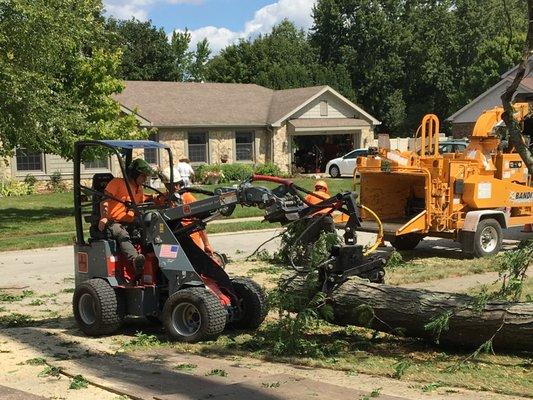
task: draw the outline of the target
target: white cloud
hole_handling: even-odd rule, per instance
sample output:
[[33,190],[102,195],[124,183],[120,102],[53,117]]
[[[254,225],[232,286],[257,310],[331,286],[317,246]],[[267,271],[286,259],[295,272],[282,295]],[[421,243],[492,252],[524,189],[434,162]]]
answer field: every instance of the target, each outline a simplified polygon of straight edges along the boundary
[[148,19],[148,13],[151,8],[158,3],[183,4],[202,4],[204,0],[104,0],[104,7],[108,15],[121,19],[130,19],[134,17],[139,20],[143,21]]
[[223,27],[207,26],[189,31],[191,34],[191,48],[195,48],[197,42],[207,38],[210,44],[211,51],[215,54],[228,45],[234,43],[241,38],[248,38],[270,32],[273,26],[279,23],[285,18],[290,20],[296,24],[300,28],[307,29],[311,27],[313,22],[312,17],[312,8],[317,0],[278,0],[277,2],[267,5],[255,12],[253,19],[245,23],[242,31],[232,31]]

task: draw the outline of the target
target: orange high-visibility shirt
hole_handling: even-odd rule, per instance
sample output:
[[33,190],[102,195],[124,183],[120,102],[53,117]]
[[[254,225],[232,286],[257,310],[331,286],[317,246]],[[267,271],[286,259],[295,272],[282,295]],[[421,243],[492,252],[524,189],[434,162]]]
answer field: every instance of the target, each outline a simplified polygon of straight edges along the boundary
[[[321,198],[316,197],[310,194],[307,194],[304,199],[307,202],[314,205],[324,201],[324,199],[329,199],[331,196],[326,192],[320,190],[318,191],[314,191],[313,193],[321,197]],[[331,212],[331,208],[324,208],[313,213],[310,215],[325,214]]]
[[[124,222],[128,223],[134,221],[134,210],[130,209],[127,209],[125,205],[113,199],[107,199],[108,205],[108,219],[117,222]],[[126,181],[122,178],[114,178],[106,185],[105,192],[123,202],[131,201],[126,185]],[[131,185],[131,188],[135,203],[142,203],[145,198],[142,186]]]
[[[200,249],[205,250],[205,246],[200,231],[198,231],[191,233],[190,236],[193,241]],[[181,195],[181,198],[183,202],[183,204],[188,204],[197,201],[197,200],[190,192],[186,192]],[[191,224],[193,221],[189,219],[185,219],[181,221],[184,226]]]

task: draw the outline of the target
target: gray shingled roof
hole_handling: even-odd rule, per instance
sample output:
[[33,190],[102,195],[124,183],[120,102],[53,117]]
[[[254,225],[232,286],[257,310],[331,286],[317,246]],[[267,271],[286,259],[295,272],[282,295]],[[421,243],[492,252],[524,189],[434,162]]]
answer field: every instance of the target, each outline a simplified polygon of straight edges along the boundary
[[276,91],[254,84],[202,83],[160,82],[148,81],[125,81],[125,90],[114,98],[123,106],[130,110],[136,110],[137,114],[148,121],[154,126],[162,127],[179,126],[265,126],[277,121],[288,113],[295,109],[323,90],[327,86],[320,86]]

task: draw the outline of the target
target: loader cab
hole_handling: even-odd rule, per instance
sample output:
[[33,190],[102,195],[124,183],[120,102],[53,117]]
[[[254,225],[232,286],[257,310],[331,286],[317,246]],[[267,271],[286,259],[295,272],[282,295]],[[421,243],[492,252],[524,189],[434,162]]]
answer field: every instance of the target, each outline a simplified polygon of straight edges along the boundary
[[[173,169],[172,154],[169,147],[157,142],[149,141],[101,140],[103,141],[83,141],[75,143],[74,156],[74,174],[73,178],[74,200],[74,211],[76,226],[76,238],[75,243],[82,245],[89,241],[103,239],[97,227],[100,216],[99,206],[104,194],[105,187],[115,177],[120,177],[125,179],[130,198],[133,199],[132,190],[126,178],[126,168],[132,162],[134,150],[141,150],[154,149],[160,151],[167,151],[172,175]],[[90,178],[82,177],[82,170],[81,166],[83,162],[102,155],[109,156],[111,160],[110,172],[96,173]],[[149,205],[137,204],[133,201],[130,206],[134,211]],[[159,190],[147,187],[155,192]]]
[[[137,203],[113,198],[135,213],[135,221],[124,224],[136,252],[145,256],[141,275],[119,250],[115,236],[98,231],[101,200],[114,197],[104,190],[113,177],[120,177],[125,179],[129,199],[134,199],[133,192],[126,178],[126,166],[131,164],[135,149],[154,149],[167,151],[170,168],[170,181],[174,182],[172,154],[167,146],[151,141],[84,141],[76,143],[74,150],[74,213],[76,225],[76,236],[74,246],[74,265],[75,287],[73,298],[74,317],[78,326],[85,334],[95,336],[110,334],[119,329],[125,317],[142,318],[162,322],[170,337],[175,340],[193,342],[217,336],[229,324],[236,328],[257,328],[267,315],[266,296],[258,284],[248,279],[230,278],[215,260],[194,244],[189,234],[201,223],[191,223],[192,229],[184,229],[182,221],[190,216],[191,208],[168,201],[173,195],[173,185],[154,202]],[[86,156],[102,156],[101,152],[114,158],[110,172],[94,174],[90,179],[81,175],[81,164]],[[201,205],[211,205],[213,199],[206,199]],[[220,199],[213,206],[220,207]]]

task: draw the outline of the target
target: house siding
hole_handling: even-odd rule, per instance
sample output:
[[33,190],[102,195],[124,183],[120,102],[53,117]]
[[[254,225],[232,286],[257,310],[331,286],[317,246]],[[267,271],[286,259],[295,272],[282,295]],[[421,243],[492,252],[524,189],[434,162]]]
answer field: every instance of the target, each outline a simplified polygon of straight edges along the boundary
[[[297,112],[292,118],[360,118],[362,117],[349,106],[334,96],[329,93],[324,93]],[[321,101],[326,101],[328,105],[328,111],[327,116],[321,115]]]

